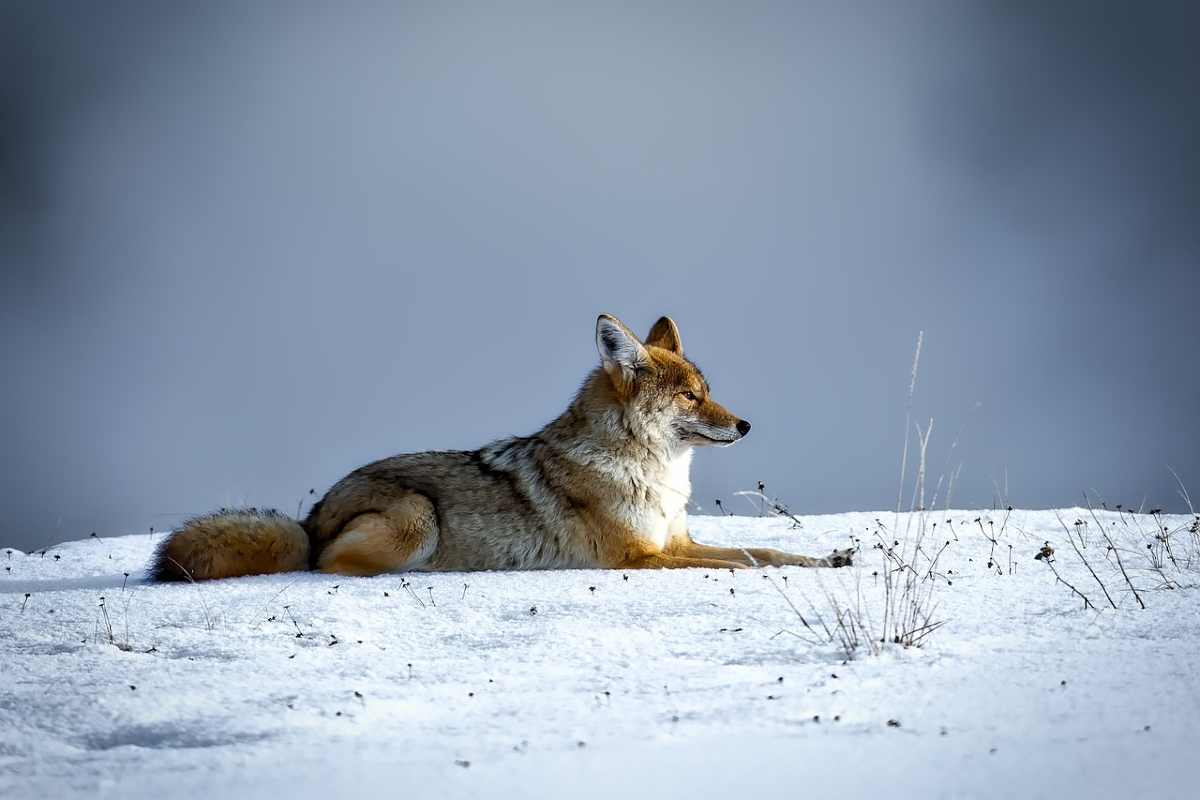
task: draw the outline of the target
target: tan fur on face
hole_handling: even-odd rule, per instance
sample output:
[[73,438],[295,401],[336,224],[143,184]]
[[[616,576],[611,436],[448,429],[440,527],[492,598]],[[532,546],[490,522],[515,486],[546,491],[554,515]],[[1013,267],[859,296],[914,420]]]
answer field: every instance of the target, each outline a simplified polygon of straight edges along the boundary
[[659,423],[665,426],[670,425],[673,432],[681,427],[707,432],[708,439],[702,439],[697,436],[687,437],[682,443],[690,446],[711,443],[709,439],[716,439],[723,443],[735,442],[741,435],[736,428],[739,418],[713,399],[708,382],[696,366],[677,352],[656,346],[647,346],[647,353],[650,367],[639,374],[621,394],[620,400],[627,405],[630,411],[644,416],[672,417],[676,423]]

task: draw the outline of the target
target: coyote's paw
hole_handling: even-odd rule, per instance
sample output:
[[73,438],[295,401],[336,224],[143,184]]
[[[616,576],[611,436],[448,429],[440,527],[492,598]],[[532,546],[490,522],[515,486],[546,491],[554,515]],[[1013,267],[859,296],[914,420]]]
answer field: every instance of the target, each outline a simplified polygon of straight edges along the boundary
[[852,559],[855,552],[853,548],[833,551],[830,556],[824,559],[826,566],[833,567],[842,567],[852,565]]

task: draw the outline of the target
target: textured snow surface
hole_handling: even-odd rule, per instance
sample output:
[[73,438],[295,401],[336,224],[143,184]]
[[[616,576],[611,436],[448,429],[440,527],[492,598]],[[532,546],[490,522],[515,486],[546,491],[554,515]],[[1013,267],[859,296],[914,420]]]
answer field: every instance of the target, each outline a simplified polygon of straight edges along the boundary
[[[442,574],[349,578],[294,573],[190,585],[148,585],[139,575],[161,534],[69,542],[36,554],[0,553],[0,797],[332,797],[382,793],[405,797],[757,797],[918,795],[925,797],[1194,797],[1200,724],[1200,580],[1194,563],[1154,570],[1146,543],[1158,523],[1148,515],[1101,513],[1148,608],[1139,610],[1086,508],[1059,511],[1068,526],[1086,519],[1087,557],[1120,608],[1114,611],[1069,544],[1054,512],[942,512],[925,515],[927,550],[951,542],[937,562],[936,618],[947,622],[918,648],[889,647],[848,660],[836,643],[815,644],[783,631],[804,632],[779,588],[805,613],[815,606],[831,622],[829,598],[855,598],[876,618],[882,610],[881,541],[910,541],[921,515],[854,513],[801,519],[716,517],[692,519],[695,538],[717,544],[762,545],[819,555],[858,539],[863,549],[856,568],[841,570],[778,569]],[[1033,556],[1047,539],[1057,550],[1055,567],[1100,609],[1089,610]],[[1191,517],[1163,517],[1179,557],[1189,552]]]

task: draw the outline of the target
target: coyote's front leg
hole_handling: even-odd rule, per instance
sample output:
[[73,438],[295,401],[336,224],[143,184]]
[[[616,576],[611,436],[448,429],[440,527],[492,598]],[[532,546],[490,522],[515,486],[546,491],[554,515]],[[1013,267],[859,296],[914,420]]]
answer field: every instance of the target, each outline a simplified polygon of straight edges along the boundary
[[789,565],[807,567],[840,567],[852,565],[853,549],[835,550],[827,557],[813,557],[767,548],[737,548],[709,546],[695,542],[686,531],[686,522],[681,519],[673,523],[671,538],[665,551],[669,555],[685,558],[716,559],[727,561],[735,561],[747,566],[756,567]]
[[626,563],[623,568],[635,569],[691,568],[696,567],[712,569],[743,569],[748,565],[744,560],[724,559],[717,557],[706,557],[675,554],[659,553],[646,555]]
[[813,557],[767,548],[732,548],[711,546],[697,543],[689,538],[681,541],[677,540],[668,551],[671,555],[690,558],[706,558],[736,561],[749,566],[758,567],[768,566],[839,567],[852,565],[853,549],[835,550],[827,557]]

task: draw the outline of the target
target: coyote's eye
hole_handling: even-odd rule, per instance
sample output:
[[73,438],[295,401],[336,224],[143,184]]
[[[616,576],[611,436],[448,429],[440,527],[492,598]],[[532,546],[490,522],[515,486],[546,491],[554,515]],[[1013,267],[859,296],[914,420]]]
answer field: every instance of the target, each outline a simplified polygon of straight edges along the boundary
[[684,391],[679,394],[690,402],[696,402],[698,398],[693,392],[689,391]]

